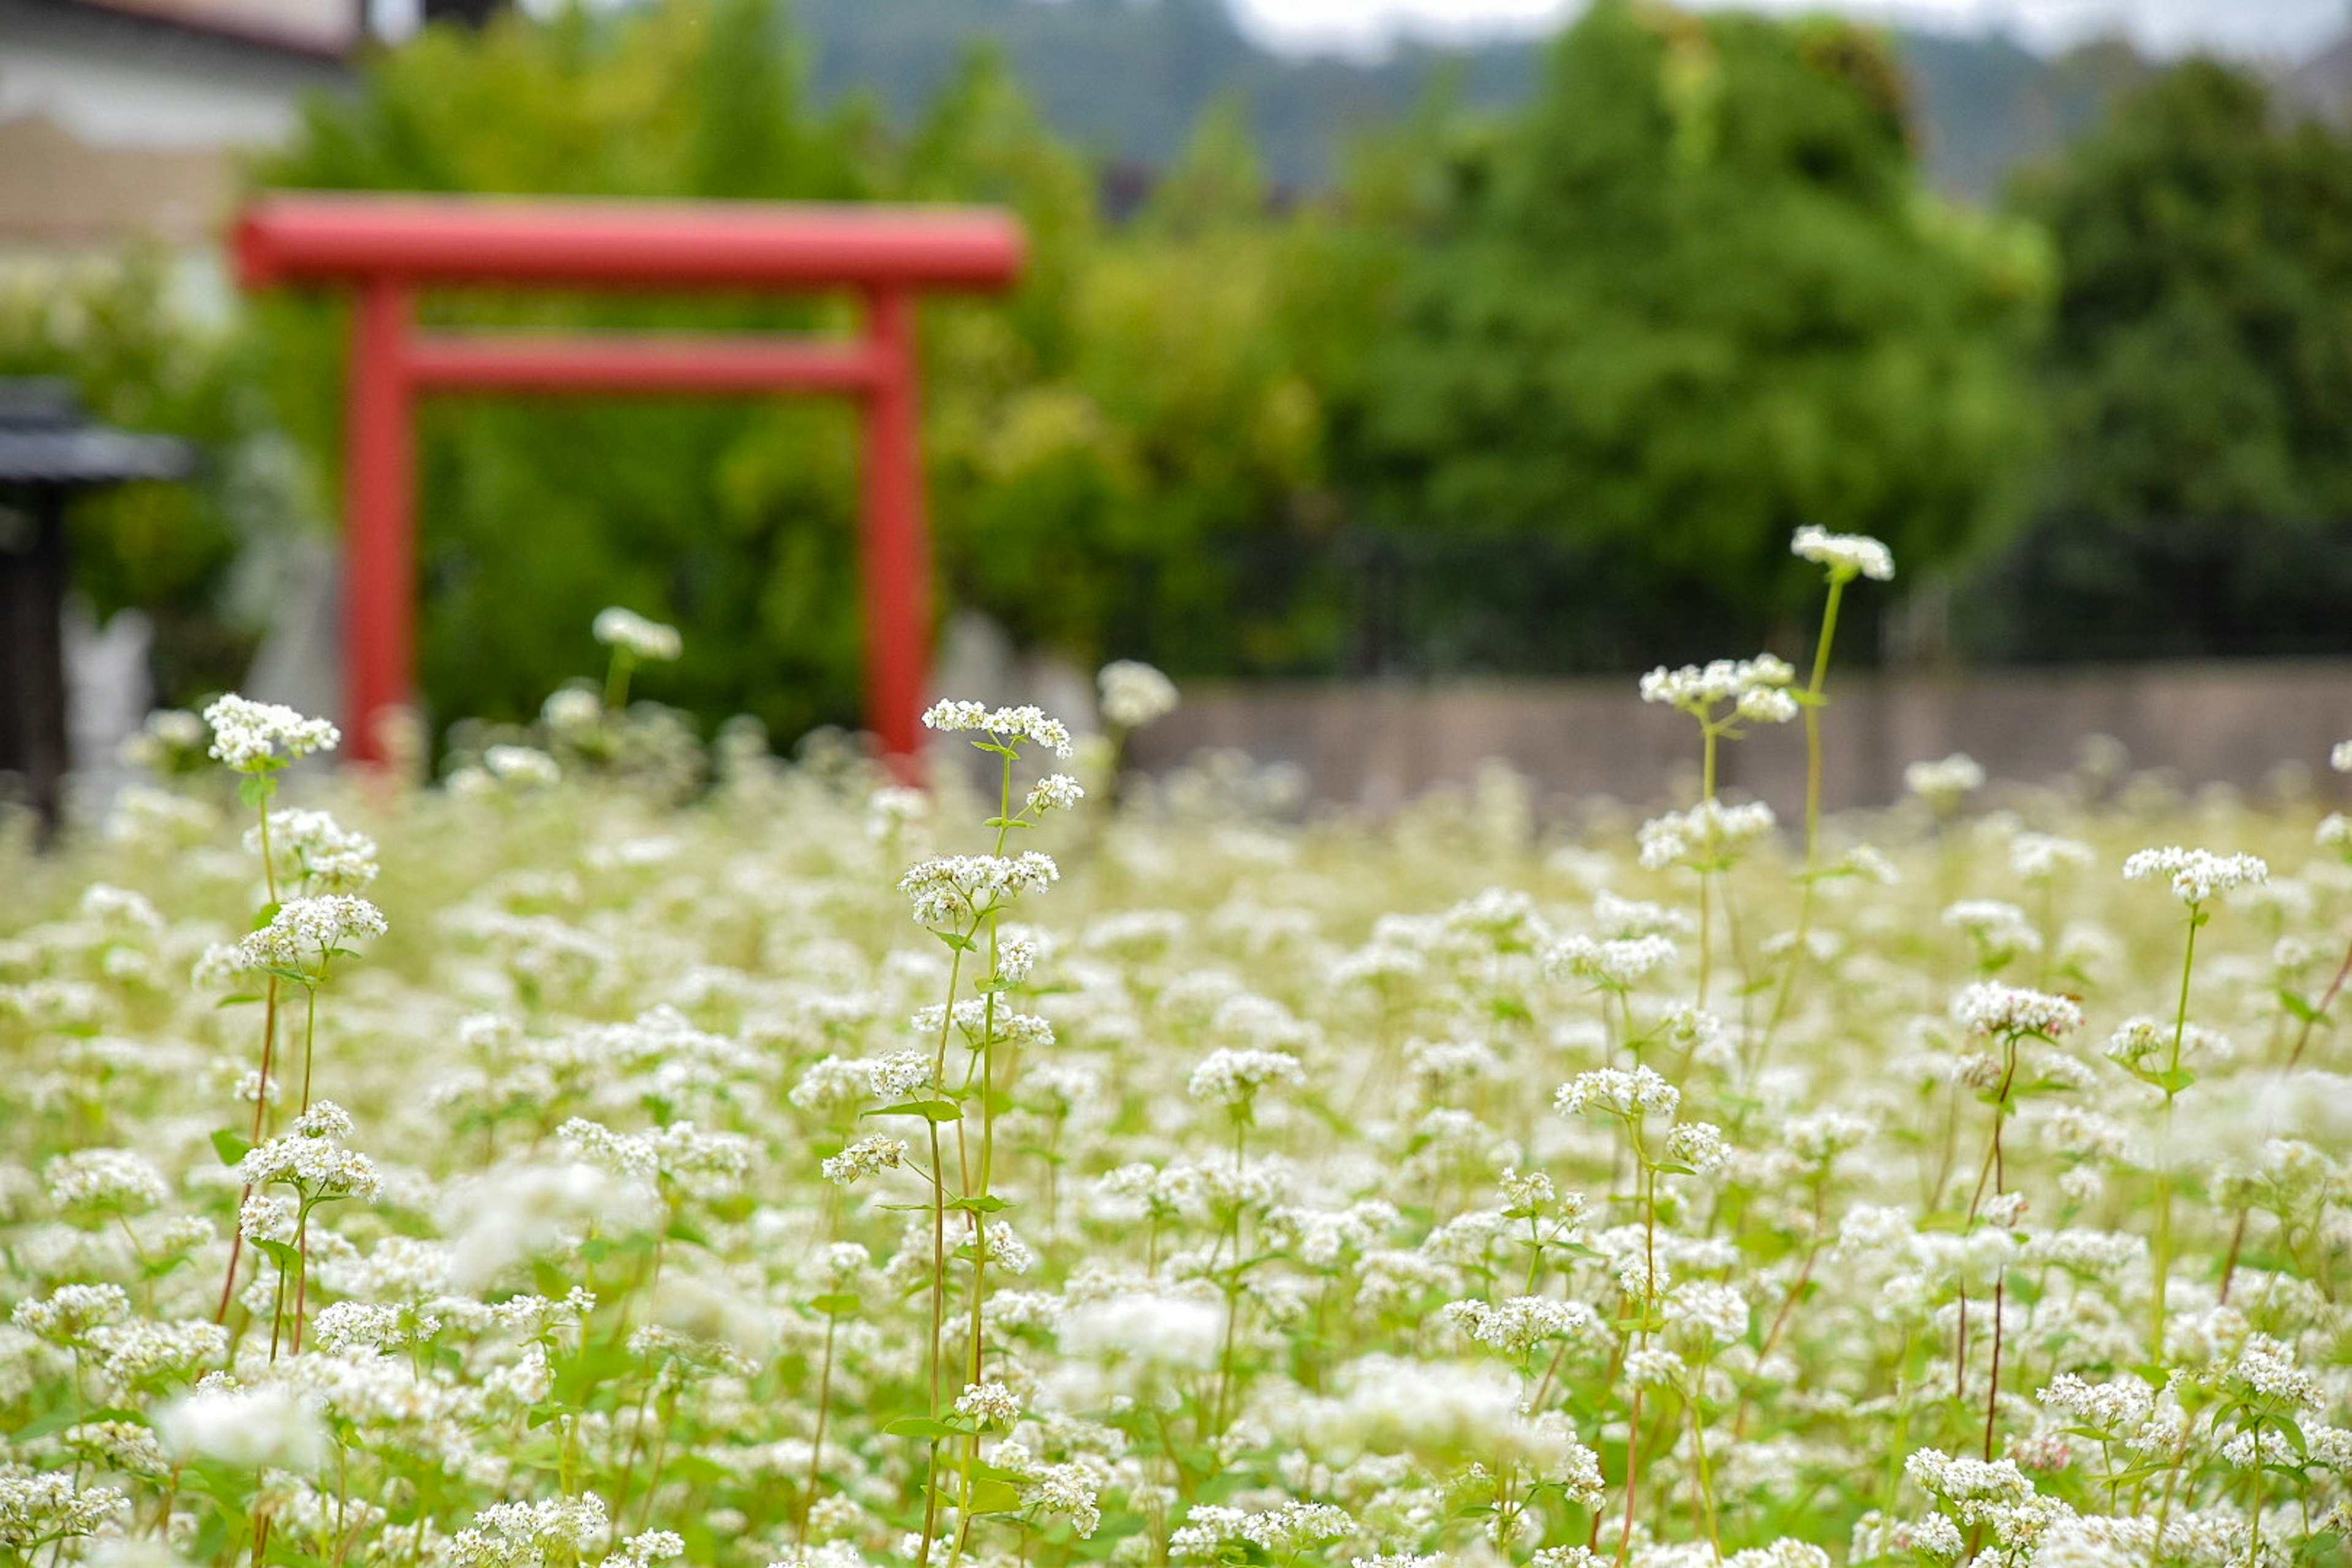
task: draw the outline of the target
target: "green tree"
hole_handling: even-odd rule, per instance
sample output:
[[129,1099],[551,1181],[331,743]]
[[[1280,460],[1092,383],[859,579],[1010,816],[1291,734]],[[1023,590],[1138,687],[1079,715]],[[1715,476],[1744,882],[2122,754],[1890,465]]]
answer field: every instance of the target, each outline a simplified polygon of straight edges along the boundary
[[1985,631],[1984,651],[2025,657],[2335,651],[2347,647],[2343,605],[2352,587],[2352,142],[2316,122],[2285,123],[2252,74],[2201,58],[2177,65],[2126,100],[2102,127],[2020,186],[2018,206],[2048,227],[2062,273],[2043,366],[2058,442],[2038,520],[1993,579],[2005,615]]
[[1431,222],[1394,335],[1349,435],[1371,515],[1395,529],[1490,539],[1555,567],[1547,664],[1619,665],[1675,651],[1713,651],[1762,631],[1803,584],[1785,562],[1788,536],[1802,522],[1879,534],[1911,569],[1950,558],[2001,518],[2034,426],[2018,372],[2018,349],[2034,325],[2042,269],[2025,231],[1951,210],[1923,193],[1909,142],[1900,78],[1877,36],[1832,20],[1790,24],[1602,0],[1558,41],[1538,100],[1483,145],[1465,145],[1453,160],[1453,193]]
[[[1337,635],[1327,609],[1296,589],[1314,557],[1286,577],[1257,571],[1263,539],[1299,533],[1324,474],[1324,416],[1308,365],[1331,362],[1333,334],[1368,332],[1340,230],[1314,214],[1274,218],[1240,122],[1213,115],[1152,211],[1116,234],[1097,220],[1095,171],[1046,128],[994,57],[976,54],[906,136],[889,132],[865,101],[816,110],[801,91],[804,50],[772,0],[675,0],[600,20],[574,12],[548,26],[509,16],[480,35],[436,30],[377,64],[353,100],[316,105],[299,144],[263,171],[268,183],[312,187],[831,199],[984,200],[1010,205],[1028,229],[1031,262],[1006,300],[936,300],[925,308],[927,445],[944,597],[989,610],[1021,639],[1087,659],[1138,652],[1190,670],[1245,671],[1326,663]],[[656,693],[710,718],[750,710],[780,734],[858,716],[860,647],[855,583],[857,446],[853,412],[840,406],[504,399],[436,401],[423,422],[424,685],[436,712],[511,717],[591,657],[583,628],[600,605],[618,601],[684,626],[688,651]],[[426,299],[425,319],[441,325],[845,331],[855,324],[846,302],[513,299],[468,292]],[[325,473],[338,467],[342,317],[317,301],[273,300],[261,323],[281,401]]]

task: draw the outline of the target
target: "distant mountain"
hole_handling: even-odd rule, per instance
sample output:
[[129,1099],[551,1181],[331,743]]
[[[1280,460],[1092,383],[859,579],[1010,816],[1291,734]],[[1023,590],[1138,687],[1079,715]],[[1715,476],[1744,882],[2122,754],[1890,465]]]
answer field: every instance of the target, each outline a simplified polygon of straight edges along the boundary
[[[794,16],[816,45],[814,84],[825,97],[870,90],[898,119],[913,116],[976,46],[996,48],[1056,127],[1109,161],[1161,168],[1183,147],[1205,107],[1230,96],[1247,108],[1268,174],[1279,186],[1312,190],[1332,183],[1351,134],[1401,119],[1442,80],[1466,108],[1506,109],[1532,91],[1541,68],[1542,41],[1504,40],[1454,48],[1406,41],[1380,61],[1273,54],[1246,37],[1220,0],[795,0]],[[2018,164],[2044,155],[2095,120],[2107,98],[2149,68],[2124,45],[2092,46],[2053,62],[2000,37],[1901,32],[1896,39],[1912,80],[1923,154],[1933,184],[1958,197],[1990,200]]]
[[1541,59],[1538,46],[1516,40],[1453,50],[1407,43],[1379,62],[1278,55],[1256,46],[1240,31],[1220,0],[796,0],[793,9],[803,31],[816,40],[815,86],[825,96],[868,89],[899,118],[914,115],[978,45],[996,48],[1060,132],[1109,160],[1164,167],[1187,142],[1205,107],[1229,95],[1247,106],[1268,174],[1279,185],[1309,190],[1331,184],[1350,134],[1402,120],[1444,75],[1465,106],[1502,109],[1531,92]]

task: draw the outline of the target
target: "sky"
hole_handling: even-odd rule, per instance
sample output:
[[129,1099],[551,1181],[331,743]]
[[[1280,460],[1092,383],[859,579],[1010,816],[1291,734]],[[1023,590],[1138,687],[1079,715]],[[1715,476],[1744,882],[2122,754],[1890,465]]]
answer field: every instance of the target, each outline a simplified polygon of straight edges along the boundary
[[[2273,61],[2302,59],[2352,27],[2352,0],[1731,0],[1755,9],[1780,12],[1828,10],[1925,28],[1966,32],[2001,30],[2031,47],[2055,50],[2094,36],[2125,34],[2150,52],[2171,55],[2199,48]],[[1576,0],[1230,0],[1244,26],[1264,42],[1285,49],[1372,52],[1400,25],[1424,35],[1444,37],[1526,31],[1552,25],[1579,7]]]

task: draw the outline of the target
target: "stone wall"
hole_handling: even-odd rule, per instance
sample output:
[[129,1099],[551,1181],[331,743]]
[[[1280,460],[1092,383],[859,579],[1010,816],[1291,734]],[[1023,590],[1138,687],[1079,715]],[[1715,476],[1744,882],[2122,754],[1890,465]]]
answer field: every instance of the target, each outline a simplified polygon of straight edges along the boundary
[[[2324,794],[2352,799],[2352,783],[2326,769],[2329,747],[2352,736],[2352,662],[2263,662],[1834,677],[1824,727],[1824,796],[1830,807],[1881,805],[1898,796],[1906,763],[1967,752],[1996,780],[2042,782],[2093,761],[2165,771],[2188,786],[2223,783],[2253,791],[2300,778]],[[1633,679],[1432,685],[1188,685],[1182,709],[1135,739],[1131,758],[1140,768],[1164,772],[1203,748],[1230,748],[1301,769],[1316,799],[1385,810],[1440,783],[1469,781],[1486,758],[1500,758],[1528,776],[1549,809],[1600,795],[1643,806],[1691,790],[1698,746],[1687,717],[1640,702]],[[1788,816],[1801,804],[1804,756],[1801,725],[1791,723],[1725,748],[1724,788],[1762,798]]]

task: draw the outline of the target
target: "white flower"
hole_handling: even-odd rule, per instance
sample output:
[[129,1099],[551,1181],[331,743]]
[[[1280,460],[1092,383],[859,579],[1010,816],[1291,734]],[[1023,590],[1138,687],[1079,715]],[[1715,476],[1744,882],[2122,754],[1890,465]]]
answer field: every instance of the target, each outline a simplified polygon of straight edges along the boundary
[[18,1328],[51,1343],[68,1344],[85,1340],[98,1328],[123,1321],[130,1314],[129,1294],[120,1286],[111,1284],[69,1284],[58,1287],[47,1296],[19,1300],[12,1310],[11,1321]]
[[940,857],[919,862],[899,879],[898,890],[909,898],[915,920],[925,925],[960,924],[1028,892],[1039,890],[1059,879],[1059,869],[1051,857],[1031,850],[1013,858],[990,855]]
[[1213,1301],[1165,1293],[1132,1292],[1106,1297],[1074,1307],[1061,1318],[1055,1331],[1064,1352],[1083,1361],[1122,1360],[1139,1366],[1202,1371],[1215,1366],[1222,1344],[1226,1311]]
[[94,1148],[52,1158],[42,1170],[52,1201],[63,1209],[98,1209],[138,1213],[163,1203],[171,1191],[161,1173],[145,1157],[129,1150]]
[[1668,705],[1703,718],[1711,717],[1716,705],[1731,702],[1745,718],[1777,723],[1796,717],[1797,705],[1785,690],[1795,679],[1792,666],[1767,652],[1748,660],[1717,659],[1705,666],[1690,665],[1673,669],[1659,666],[1640,679],[1640,694],[1643,702]]
[[327,1456],[327,1436],[317,1411],[285,1385],[239,1389],[218,1378],[207,1378],[195,1393],[163,1408],[156,1416],[157,1430],[166,1450],[181,1460],[204,1459],[247,1472],[270,1468],[307,1474],[318,1470]]
[[[271,851],[281,869],[303,883],[306,890],[314,893],[354,893],[371,884],[379,874],[378,850],[374,840],[365,834],[344,828],[327,812],[298,808],[280,808],[269,814],[268,836]],[[245,833],[247,849],[258,854],[262,846],[262,830],[258,825]]]
[[1186,1090],[1192,1099],[1215,1100],[1237,1108],[1249,1105],[1260,1089],[1271,1085],[1297,1087],[1305,1083],[1304,1070],[1297,1058],[1284,1051],[1225,1047],[1215,1050],[1192,1072]]
[[350,1131],[350,1120],[332,1101],[320,1100],[286,1135],[270,1139],[245,1153],[236,1169],[238,1178],[245,1185],[259,1187],[283,1182],[314,1200],[354,1197],[372,1200],[381,1189],[381,1177],[372,1161],[339,1142]]
[[0,1550],[21,1561],[30,1562],[35,1546],[93,1533],[131,1510],[130,1499],[121,1489],[105,1487],[80,1488],[71,1475],[56,1471],[36,1472],[24,1465],[0,1464]]
[[1677,1122],[1669,1133],[1666,1143],[1667,1160],[1688,1166],[1697,1174],[1712,1174],[1729,1167],[1732,1152],[1720,1129],[1706,1121]]
[[2201,848],[2193,849],[2174,846],[2139,850],[2126,858],[2122,874],[2127,881],[2168,877],[2174,895],[2183,902],[2194,906],[2238,887],[2267,881],[2268,864],[2257,857],[2243,854],[2221,856]]
[[1906,790],[1940,807],[1947,808],[1958,804],[1961,797],[1983,787],[1987,777],[1981,766],[1965,753],[1955,753],[1937,762],[1920,761],[1912,763],[1905,768],[1904,780]]
[[1769,805],[1760,801],[1728,806],[1710,798],[1685,812],[1665,814],[1644,823],[1638,832],[1639,858],[1644,868],[1659,869],[1676,865],[1709,865],[1731,857],[1771,832],[1777,820]]
[[208,754],[238,772],[254,773],[270,771],[312,752],[333,750],[340,742],[340,731],[329,721],[310,719],[283,705],[256,702],[233,693],[219,698],[204,710],[204,720],[214,731]]
[[967,1386],[954,1402],[954,1412],[982,1427],[1011,1428],[1020,1421],[1021,1408],[1018,1399],[1003,1383],[992,1380]]
[[2081,1026],[2084,1018],[2080,1006],[2068,997],[1993,982],[1979,982],[1968,986],[1954,998],[1951,1016],[1978,1035],[2038,1035],[2053,1039]]
[[1562,1115],[1574,1115],[1588,1111],[1630,1119],[1654,1115],[1662,1117],[1673,1116],[1679,1104],[1679,1091],[1654,1070],[1643,1065],[1631,1069],[1603,1068],[1583,1073],[1558,1089],[1553,1107]]
[[921,717],[925,726],[944,732],[979,731],[986,734],[993,744],[1005,747],[1024,739],[1052,750],[1057,756],[1066,758],[1072,754],[1072,742],[1066,727],[1034,706],[1002,707],[992,710],[976,702],[942,700],[925,711]]
[[1568,938],[1547,950],[1543,956],[1548,973],[1590,980],[1607,987],[1623,990],[1675,956],[1676,947],[1674,942],[1659,934],[1598,942],[1580,936]]
[[908,1149],[905,1140],[878,1135],[862,1138],[845,1147],[840,1153],[821,1162],[824,1178],[845,1187],[885,1169],[897,1169],[903,1165]]
[[2333,770],[2340,773],[2352,773],[2352,739],[2338,743],[2333,748],[2330,756],[2330,764]]
[[1859,574],[1878,581],[1892,580],[1895,567],[1888,546],[1873,537],[1858,534],[1832,534],[1816,526],[1809,525],[1798,528],[1790,542],[1793,555],[1826,566],[1832,580],[1849,580]]
[[543,1568],[551,1562],[575,1563],[606,1534],[607,1516],[603,1499],[593,1494],[536,1502],[502,1502],[482,1510],[472,1525],[459,1531],[447,1543],[447,1560],[452,1568]]
[[682,638],[675,627],[653,621],[625,607],[611,606],[597,613],[592,629],[594,639],[601,644],[624,650],[640,661],[675,661],[682,653]]
[[599,727],[604,721],[604,708],[600,697],[594,692],[576,687],[565,687],[551,692],[541,705],[541,719],[548,729],[559,735],[575,735]]
[[238,958],[246,968],[298,972],[310,976],[323,972],[325,960],[351,939],[383,936],[388,928],[380,909],[367,900],[348,894],[330,894],[289,900],[279,907],[267,926],[248,933],[236,945]]
[[482,760],[483,767],[499,782],[520,788],[550,787],[561,782],[561,768],[552,757],[537,748],[510,744],[497,744],[485,749]]
[[1049,773],[1038,779],[1026,794],[1027,811],[1041,816],[1049,811],[1071,809],[1084,797],[1086,792],[1075,778],[1061,773]]
[[1097,675],[1100,711],[1107,723],[1129,731],[1152,723],[1178,707],[1179,696],[1175,685],[1160,671],[1149,664],[1134,660],[1118,660],[1104,666]]
[[2053,875],[2062,868],[2083,868],[2094,863],[2095,852],[2090,845],[2070,838],[2031,831],[2019,833],[2010,845],[2011,869],[2021,880],[2040,881]]

